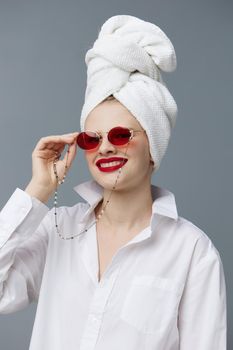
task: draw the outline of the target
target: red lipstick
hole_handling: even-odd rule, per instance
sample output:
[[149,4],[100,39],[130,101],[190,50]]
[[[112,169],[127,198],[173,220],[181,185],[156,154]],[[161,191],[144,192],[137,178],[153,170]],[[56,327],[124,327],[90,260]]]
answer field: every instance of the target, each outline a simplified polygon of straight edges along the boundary
[[[110,158],[105,158],[99,159],[96,163],[100,171],[105,172],[109,172],[114,171],[124,166],[128,159],[120,157],[112,157]],[[100,165],[104,163],[106,164],[112,162],[116,162],[114,161],[120,162],[119,164],[111,166],[102,166]]]

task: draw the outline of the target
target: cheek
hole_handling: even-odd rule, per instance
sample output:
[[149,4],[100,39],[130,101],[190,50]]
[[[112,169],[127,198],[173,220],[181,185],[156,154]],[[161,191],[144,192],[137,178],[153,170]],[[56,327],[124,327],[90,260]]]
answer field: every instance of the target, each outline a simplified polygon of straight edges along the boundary
[[92,167],[94,160],[92,155],[90,154],[85,154],[86,163],[89,169]]
[[88,163],[93,162],[95,157],[96,157],[96,152],[92,151],[85,151],[84,155],[85,155],[86,160]]
[[[138,158],[142,163],[147,162],[149,157],[149,150],[147,142],[143,142],[139,143],[140,142],[135,142],[135,143],[130,146],[132,146],[131,148],[132,156]],[[143,162],[142,161],[143,159]]]

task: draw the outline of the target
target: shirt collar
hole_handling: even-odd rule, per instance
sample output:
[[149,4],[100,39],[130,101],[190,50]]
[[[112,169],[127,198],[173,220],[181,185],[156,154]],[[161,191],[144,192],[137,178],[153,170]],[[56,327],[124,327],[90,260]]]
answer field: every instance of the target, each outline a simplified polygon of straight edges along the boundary
[[[152,217],[157,214],[171,218],[176,220],[178,219],[178,215],[175,198],[174,194],[168,190],[164,188],[151,184],[151,190],[153,202],[152,207]],[[75,192],[79,194],[82,198],[88,202],[90,206],[81,221],[82,223],[88,215],[99,202],[103,197],[103,187],[97,183],[94,179],[89,180],[77,185],[73,188]]]

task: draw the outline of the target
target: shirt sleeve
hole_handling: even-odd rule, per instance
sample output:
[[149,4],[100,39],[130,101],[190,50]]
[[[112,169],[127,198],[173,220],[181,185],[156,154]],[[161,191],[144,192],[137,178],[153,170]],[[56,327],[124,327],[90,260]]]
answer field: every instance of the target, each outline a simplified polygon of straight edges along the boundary
[[14,312],[24,308],[32,301],[37,301],[39,293],[45,263],[48,241],[48,234],[51,223],[50,217],[51,213],[46,205],[36,198],[31,196],[21,189],[17,188],[1,211],[0,214],[0,314],[5,314]]
[[179,350],[226,350],[227,328],[226,289],[223,265],[219,253],[208,237],[199,238],[196,249],[195,264],[190,270],[179,307],[178,323],[180,342]]

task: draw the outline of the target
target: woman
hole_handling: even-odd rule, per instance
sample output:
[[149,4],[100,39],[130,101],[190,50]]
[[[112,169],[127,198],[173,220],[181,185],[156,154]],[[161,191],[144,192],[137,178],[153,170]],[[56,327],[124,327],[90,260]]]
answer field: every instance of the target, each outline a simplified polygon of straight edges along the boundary
[[[86,152],[86,158],[91,174],[104,189],[103,201],[100,202],[95,209],[96,218],[100,213],[101,207],[105,204],[111,190],[117,167],[122,165],[120,163],[122,157],[127,160],[123,174],[114,193],[114,201],[110,204],[106,213],[97,225],[97,235],[99,247],[99,260],[100,266],[99,279],[117,250],[150,224],[150,219],[152,212],[151,179],[153,161],[150,156],[147,136],[139,123],[123,105],[113,98],[110,103],[102,103],[92,110],[88,118],[86,125],[87,130],[110,130],[115,127],[120,126],[129,128],[136,131],[126,158],[124,156],[125,146],[117,147],[110,143],[106,137],[102,141],[97,152]],[[109,162],[111,157],[116,157],[120,160],[115,165],[114,169],[107,167],[105,162],[105,167],[97,167],[95,163],[99,160],[105,159]]]
[[[38,142],[33,153],[33,176],[25,191],[17,189],[1,212],[1,239],[0,262],[1,289],[0,312],[4,314],[21,309],[33,301],[39,301],[29,350],[54,349],[103,350],[107,349],[220,350],[226,349],[226,299],[223,266],[218,252],[207,235],[190,221],[178,215],[174,196],[170,191],[151,184],[151,175],[159,166],[166,149],[172,128],[175,124],[176,104],[162,80],[160,70],[172,71],[176,63],[174,49],[166,35],[156,26],[132,16],[113,16],[102,26],[98,39],[86,56],[88,67],[88,79],[84,105],[81,116],[81,132],[65,135],[44,137]],[[87,201],[78,203],[72,207],[58,207],[58,212],[49,210],[45,203],[63,181],[62,177],[64,169],[69,170],[76,155],[77,146],[83,149],[93,180],[82,183],[73,189]],[[58,160],[67,143],[70,147],[64,160]],[[58,195],[55,191],[55,210]]]

